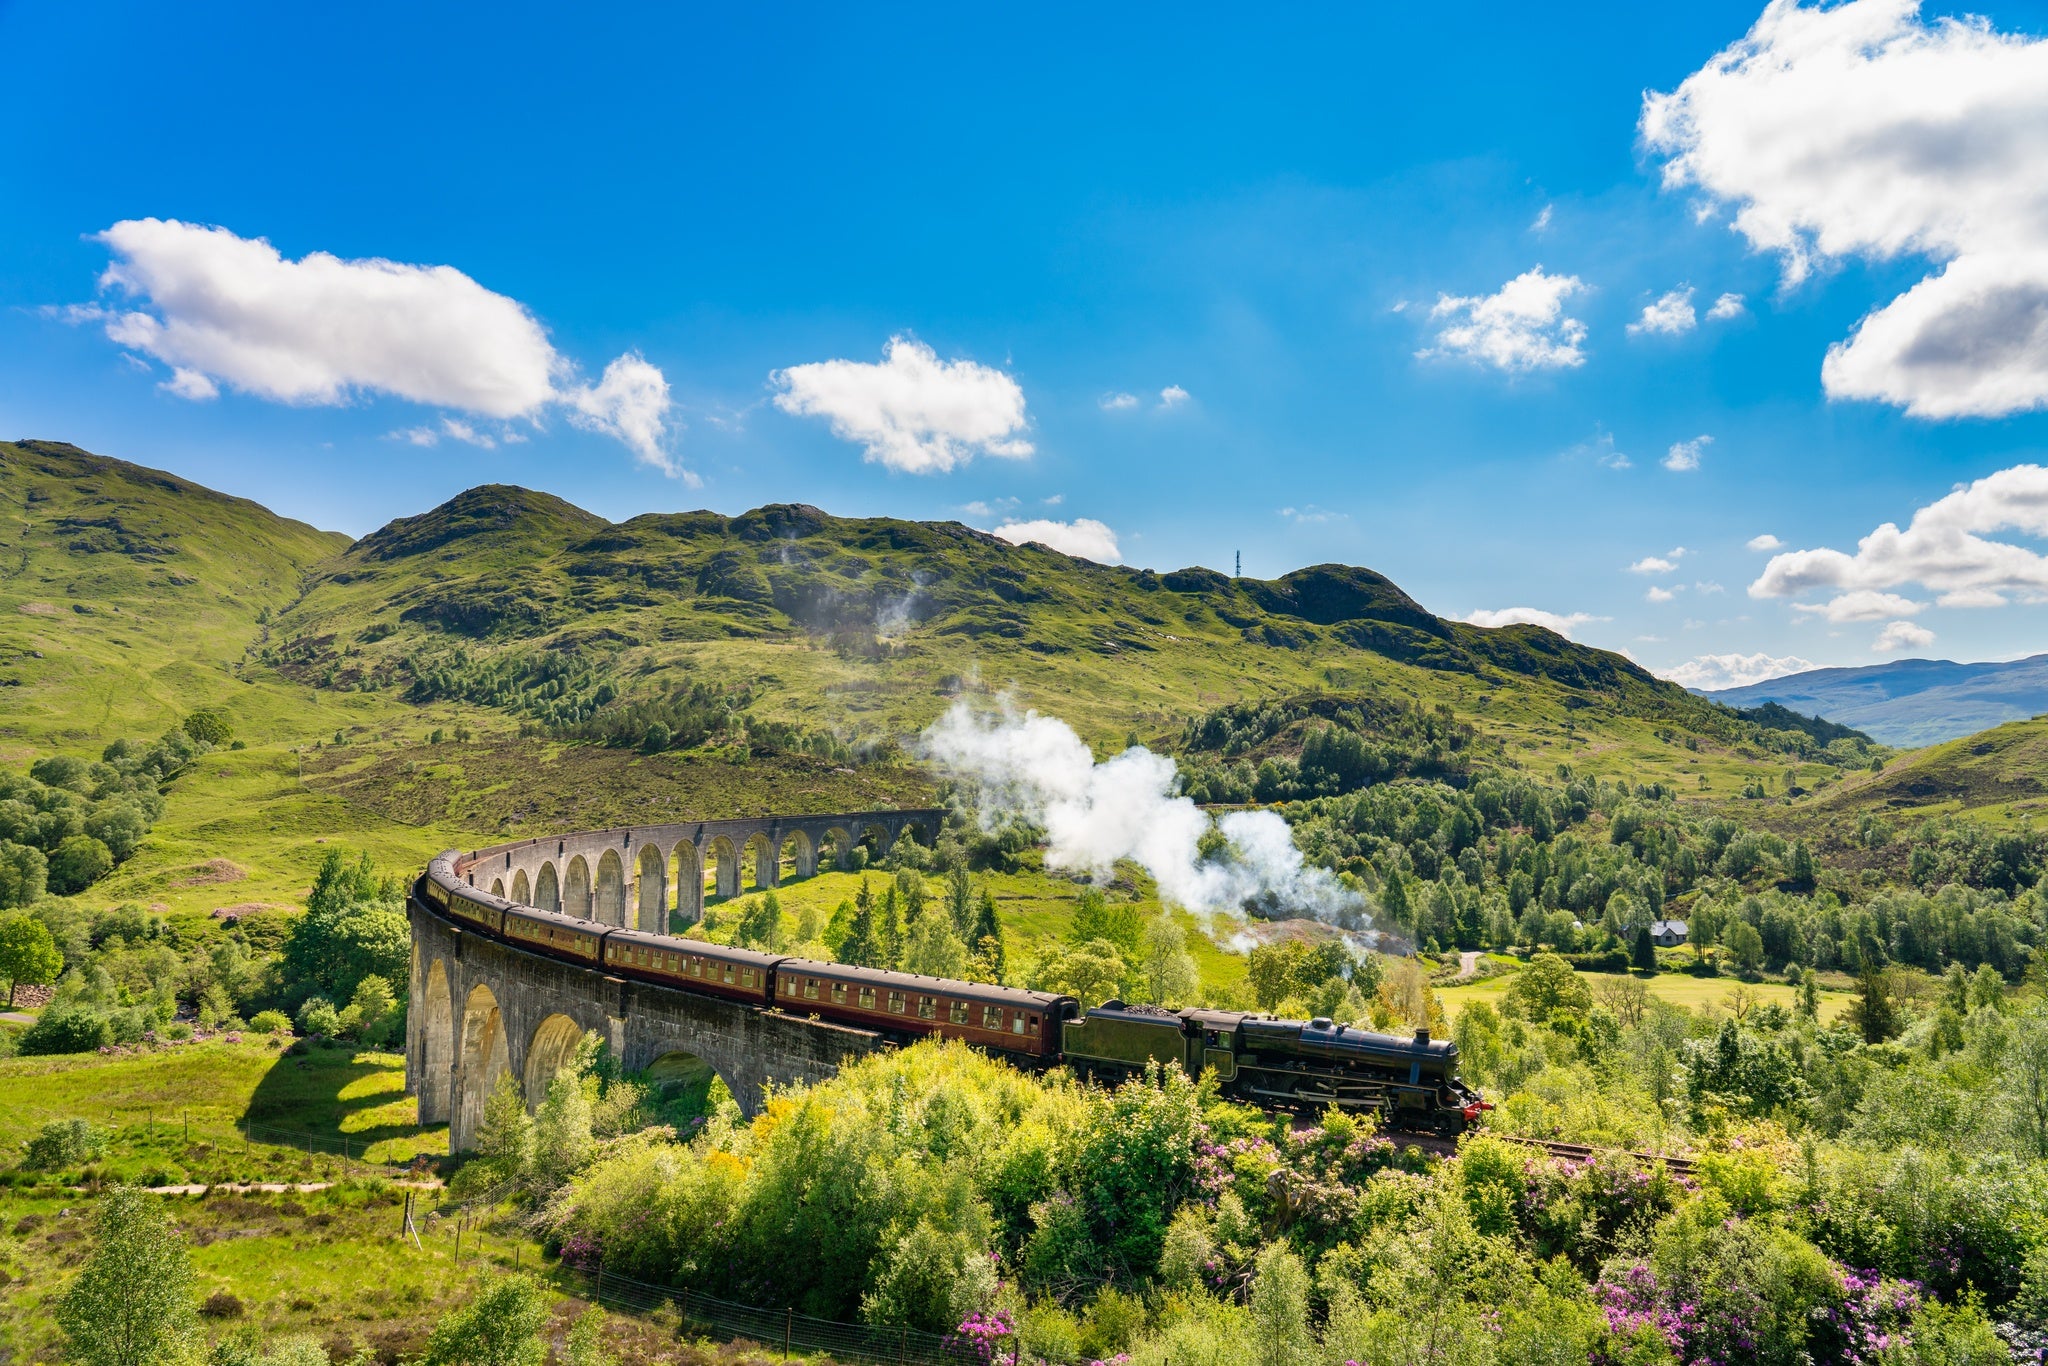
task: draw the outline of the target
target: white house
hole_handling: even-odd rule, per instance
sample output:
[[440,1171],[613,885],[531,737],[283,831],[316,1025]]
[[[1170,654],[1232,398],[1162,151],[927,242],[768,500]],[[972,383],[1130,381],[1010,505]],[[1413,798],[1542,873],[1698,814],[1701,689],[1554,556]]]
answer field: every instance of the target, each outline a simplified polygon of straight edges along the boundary
[[1687,923],[1681,920],[1654,920],[1650,928],[1651,936],[1657,946],[1666,948],[1678,946],[1686,941],[1689,932]]

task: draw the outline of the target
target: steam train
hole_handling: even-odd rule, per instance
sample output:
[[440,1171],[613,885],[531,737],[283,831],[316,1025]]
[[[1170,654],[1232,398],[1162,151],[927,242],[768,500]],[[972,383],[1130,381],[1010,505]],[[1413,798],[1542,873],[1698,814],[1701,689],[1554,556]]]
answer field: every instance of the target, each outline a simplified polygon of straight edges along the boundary
[[1492,1107],[1457,1077],[1457,1046],[1419,1031],[1411,1038],[1374,1033],[1320,1019],[1305,1022],[1240,1012],[1133,1005],[1113,1000],[1083,1013],[1072,996],[830,963],[617,927],[508,901],[465,885],[453,851],[439,855],[413,887],[414,898],[463,926],[524,949],[622,977],[868,1029],[899,1043],[931,1035],[959,1039],[1027,1068],[1069,1067],[1079,1075],[1110,1082],[1141,1074],[1148,1065],[1178,1065],[1192,1077],[1211,1070],[1223,1095],[1269,1110],[1319,1112],[1329,1106],[1376,1113],[1385,1126],[1455,1135]]

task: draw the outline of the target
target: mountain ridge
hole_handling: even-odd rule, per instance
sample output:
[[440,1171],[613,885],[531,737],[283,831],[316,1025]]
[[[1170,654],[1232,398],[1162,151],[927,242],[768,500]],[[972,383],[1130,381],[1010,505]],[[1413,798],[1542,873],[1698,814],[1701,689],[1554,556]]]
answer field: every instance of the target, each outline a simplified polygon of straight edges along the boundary
[[1909,659],[1882,664],[1809,670],[1738,688],[1707,691],[1700,694],[1733,707],[1751,707],[1769,701],[1861,730],[1886,744],[1913,747],[1938,744],[2048,712],[2048,652],[2017,660],[1963,663],[1947,660]]

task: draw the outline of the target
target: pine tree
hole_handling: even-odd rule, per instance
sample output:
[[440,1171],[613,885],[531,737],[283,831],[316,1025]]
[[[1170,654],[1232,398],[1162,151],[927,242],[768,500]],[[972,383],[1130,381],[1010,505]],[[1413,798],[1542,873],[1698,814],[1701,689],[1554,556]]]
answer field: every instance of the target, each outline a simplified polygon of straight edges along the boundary
[[899,911],[897,888],[893,883],[886,888],[883,898],[877,933],[878,946],[881,956],[880,966],[893,969],[901,961],[904,939]]
[[981,890],[977,914],[972,928],[973,932],[970,942],[986,980],[1001,983],[1006,971],[1006,947],[992,892],[984,884]]
[[881,966],[882,949],[877,930],[874,899],[870,886],[864,877],[855,899],[853,917],[846,936],[837,952],[838,961],[849,965],[872,967]]
[[1850,1005],[1847,1014],[1850,1021],[1860,1032],[1867,1044],[1883,1043],[1899,1032],[1898,1011],[1891,997],[1889,983],[1881,971],[1866,969],[1859,978],[1858,999]]
[[956,934],[972,944],[975,923],[975,908],[972,889],[965,866],[957,863],[950,872],[947,887],[947,904]]
[[1632,966],[1643,971],[1655,973],[1657,965],[1654,942],[1649,924],[1637,924],[1634,934],[1631,955]]
[[1410,908],[1402,876],[1397,868],[1388,874],[1381,893],[1381,905],[1388,919],[1396,927],[1404,931],[1411,929]]

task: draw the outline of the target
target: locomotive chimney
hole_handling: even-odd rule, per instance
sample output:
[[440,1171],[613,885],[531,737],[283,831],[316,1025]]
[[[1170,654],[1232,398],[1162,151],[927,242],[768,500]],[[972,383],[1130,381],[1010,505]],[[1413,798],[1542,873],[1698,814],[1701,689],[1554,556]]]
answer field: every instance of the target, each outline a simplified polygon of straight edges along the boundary
[[1425,1027],[1416,1029],[1414,1040],[1415,1044],[1419,1046],[1425,1046],[1429,1044],[1430,1040],[1430,1031]]

